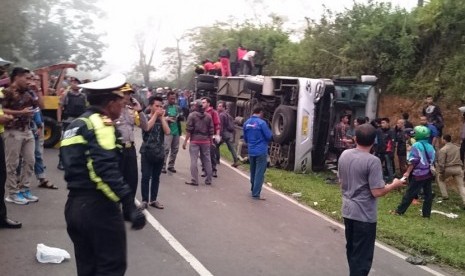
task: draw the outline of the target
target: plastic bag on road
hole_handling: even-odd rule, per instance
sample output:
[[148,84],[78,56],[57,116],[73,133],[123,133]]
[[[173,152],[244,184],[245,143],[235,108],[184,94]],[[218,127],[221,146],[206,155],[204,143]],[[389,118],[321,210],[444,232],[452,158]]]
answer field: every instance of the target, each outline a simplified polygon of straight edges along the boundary
[[37,244],[37,250],[36,257],[39,263],[56,263],[56,264],[60,263],[65,259],[70,259],[70,254],[65,250],[59,248],[49,247],[43,244]]

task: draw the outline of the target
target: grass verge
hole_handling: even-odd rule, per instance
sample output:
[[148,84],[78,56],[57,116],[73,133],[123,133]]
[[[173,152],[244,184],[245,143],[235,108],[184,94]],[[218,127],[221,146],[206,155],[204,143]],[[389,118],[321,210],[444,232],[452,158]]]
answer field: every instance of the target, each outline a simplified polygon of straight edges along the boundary
[[[462,270],[465,276],[465,211],[461,210],[461,199],[455,191],[449,191],[450,200],[437,203],[437,198],[434,198],[433,209],[447,213],[459,214],[458,218],[452,219],[439,214],[432,214],[431,219],[421,217],[421,205],[411,205],[406,213],[402,216],[389,215],[389,210],[395,209],[401,200],[404,190],[394,192],[378,200],[378,216],[377,239],[392,246],[412,255],[425,257],[436,264],[444,264]],[[306,175],[271,168],[266,171],[265,181],[271,183],[273,188],[289,195],[293,193],[301,193],[300,202],[317,210],[342,223],[341,208],[342,201],[339,186],[326,183],[325,178],[332,175],[325,173],[317,173]],[[231,162],[232,158],[226,146],[221,146],[220,151],[222,158]],[[433,188],[436,195],[440,195],[437,185],[433,183]],[[248,171],[248,164],[240,167]]]

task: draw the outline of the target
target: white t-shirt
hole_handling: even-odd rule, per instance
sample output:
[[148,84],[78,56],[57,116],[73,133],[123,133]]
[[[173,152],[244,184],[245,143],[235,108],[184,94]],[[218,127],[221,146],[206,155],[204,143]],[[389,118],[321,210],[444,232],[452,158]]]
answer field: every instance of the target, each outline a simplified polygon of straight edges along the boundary
[[254,51],[249,51],[244,55],[243,60],[249,61],[251,57],[254,57],[256,52]]

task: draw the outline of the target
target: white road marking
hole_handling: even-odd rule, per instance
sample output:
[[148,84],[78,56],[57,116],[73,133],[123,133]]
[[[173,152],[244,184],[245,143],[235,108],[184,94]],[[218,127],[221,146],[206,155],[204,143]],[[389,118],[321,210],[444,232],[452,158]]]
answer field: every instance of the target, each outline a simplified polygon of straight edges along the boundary
[[[149,222],[171,246],[175,251],[179,253],[179,255],[185,259],[197,273],[201,276],[213,276],[213,274],[196,258],[165,228],[161,224],[161,223],[156,220],[151,213],[146,210],[145,209],[144,213],[148,222]],[[141,203],[137,200],[136,200],[137,204]]]
[[[286,195],[264,184],[263,187],[267,190],[294,204],[313,214],[322,219],[332,224],[341,228],[341,229],[345,229],[345,226],[342,224],[337,222],[323,214],[307,206],[302,204]],[[387,246],[377,241],[376,241],[375,245],[380,248],[404,260],[408,257],[407,256],[398,252]],[[426,266],[418,265],[416,266],[436,276],[445,276],[445,275]],[[245,178],[250,180],[250,177],[242,171],[233,167],[229,167]],[[229,164],[221,158],[221,163],[229,165]]]

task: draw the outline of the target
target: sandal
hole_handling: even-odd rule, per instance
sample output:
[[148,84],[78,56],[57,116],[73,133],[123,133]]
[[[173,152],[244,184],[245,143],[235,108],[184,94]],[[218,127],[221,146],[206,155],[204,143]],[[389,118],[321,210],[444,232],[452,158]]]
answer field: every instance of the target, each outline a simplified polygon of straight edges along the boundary
[[49,182],[50,181],[45,179],[41,181],[38,187],[41,188],[54,189],[58,189],[58,187],[53,184]]
[[149,205],[158,209],[164,209],[164,206],[160,203],[157,201],[153,201],[149,203]]

